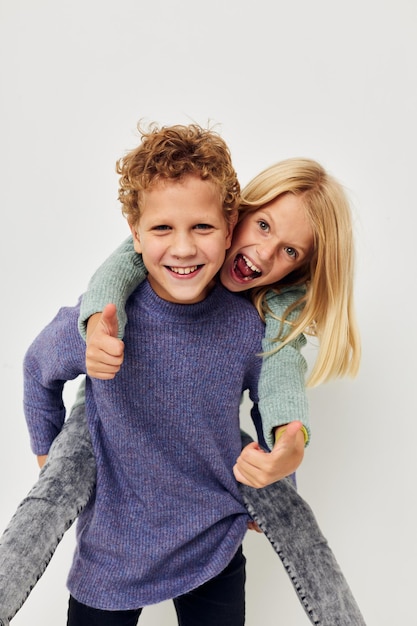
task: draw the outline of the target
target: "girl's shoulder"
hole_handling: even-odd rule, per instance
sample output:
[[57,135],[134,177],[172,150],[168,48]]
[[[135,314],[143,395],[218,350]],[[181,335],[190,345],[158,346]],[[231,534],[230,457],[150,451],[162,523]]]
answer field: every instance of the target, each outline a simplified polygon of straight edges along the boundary
[[[297,286],[285,287],[279,290],[270,290],[265,297],[266,301],[265,320],[265,340],[271,340],[275,342],[277,337],[281,336],[283,330],[282,325],[283,321],[287,329],[292,329],[292,324],[296,322],[303,307],[303,299],[307,290],[305,285],[295,285]],[[306,344],[306,339],[301,331],[289,344],[299,350]]]
[[272,314],[277,315],[275,314],[281,313],[305,296],[306,292],[306,286],[304,285],[296,285],[282,288],[279,290],[272,290],[268,291],[265,298],[268,306]]

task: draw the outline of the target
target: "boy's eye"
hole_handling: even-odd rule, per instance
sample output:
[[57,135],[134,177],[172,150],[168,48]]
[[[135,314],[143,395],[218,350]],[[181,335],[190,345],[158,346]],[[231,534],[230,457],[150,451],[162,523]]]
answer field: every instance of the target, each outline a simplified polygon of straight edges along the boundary
[[201,223],[203,224],[198,224],[194,226],[195,229],[200,230],[209,230],[213,229],[213,226],[209,224],[207,224]]
[[157,225],[153,227],[152,230],[161,231],[169,230],[170,228],[170,226],[166,225]]
[[269,229],[269,224],[263,220],[259,220],[258,223],[259,226],[261,230],[267,232]]

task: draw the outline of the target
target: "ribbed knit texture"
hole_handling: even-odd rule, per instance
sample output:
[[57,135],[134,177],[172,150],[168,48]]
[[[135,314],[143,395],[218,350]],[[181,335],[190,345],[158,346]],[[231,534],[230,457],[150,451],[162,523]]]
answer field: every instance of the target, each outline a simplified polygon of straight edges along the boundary
[[[281,331],[281,321],[275,317],[282,318],[286,309],[300,298],[304,293],[304,289],[300,287],[294,287],[283,290],[279,295],[271,291],[267,295],[267,303],[273,315],[267,314],[266,319],[265,336],[262,343],[264,353],[259,388],[259,409],[262,419],[262,426],[267,445],[272,448],[274,444],[274,429],[290,422],[300,420],[306,428],[310,442],[311,433],[310,429],[308,401],[305,388],[305,377],[307,369],[307,363],[300,350],[306,345],[306,340],[303,334],[298,335],[294,340],[282,348],[278,352],[268,353],[279,345],[274,341]],[[293,312],[289,317],[290,321],[294,319],[297,313]]]
[[[205,582],[225,568],[243,539],[248,518],[232,469],[240,450],[239,411],[241,392],[247,387],[255,403],[261,362],[259,354],[264,329],[254,308],[244,299],[217,286],[204,302],[192,305],[178,305],[159,300],[146,281],[131,295],[126,308],[128,320],[125,335],[125,360],[122,368],[113,381],[87,380],[86,397],[87,416],[97,463],[97,496],[81,515],[77,526],[77,547],[68,582],[69,589],[77,600],[93,607],[110,610],[135,608],[177,596]],[[42,454],[62,422],[61,381],[84,371],[84,345],[77,328],[78,307],[61,310],[57,317],[33,343],[25,358],[25,408],[34,451]]]

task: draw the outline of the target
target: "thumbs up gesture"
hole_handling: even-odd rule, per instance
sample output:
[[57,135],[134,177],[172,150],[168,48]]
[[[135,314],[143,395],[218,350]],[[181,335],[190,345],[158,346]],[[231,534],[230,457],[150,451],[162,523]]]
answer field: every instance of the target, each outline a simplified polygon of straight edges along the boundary
[[271,452],[267,452],[261,449],[258,443],[253,442],[244,447],[233,469],[235,477],[238,481],[249,486],[257,488],[264,487],[293,473],[302,462],[304,454],[304,435],[302,431],[302,422],[294,421],[279,429],[276,433],[276,442]]
[[87,372],[90,377],[106,380],[112,379],[120,369],[123,362],[124,354],[124,342],[118,338],[118,324],[116,306],[108,303],[101,313],[96,313],[90,317],[87,325],[86,354],[86,362]]

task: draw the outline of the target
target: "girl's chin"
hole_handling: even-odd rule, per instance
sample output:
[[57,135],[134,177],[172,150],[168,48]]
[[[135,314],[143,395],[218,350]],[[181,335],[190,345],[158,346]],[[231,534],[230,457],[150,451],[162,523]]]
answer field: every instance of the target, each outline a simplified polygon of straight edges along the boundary
[[247,280],[240,279],[232,273],[231,273],[226,276],[220,275],[220,280],[224,287],[233,292],[240,292],[245,291],[252,288],[257,281],[254,279],[245,279]]

